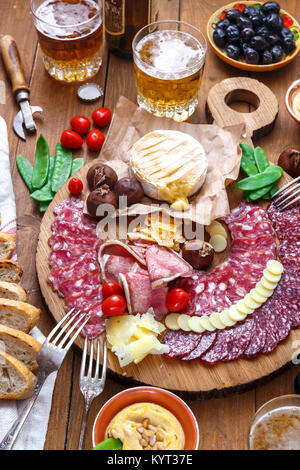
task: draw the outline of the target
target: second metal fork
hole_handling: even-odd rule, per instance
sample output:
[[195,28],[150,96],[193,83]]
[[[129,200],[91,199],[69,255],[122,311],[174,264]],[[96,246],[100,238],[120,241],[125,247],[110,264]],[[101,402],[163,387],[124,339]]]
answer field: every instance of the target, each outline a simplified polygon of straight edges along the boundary
[[300,175],[287,184],[278,191],[272,196],[272,200],[275,206],[281,211],[300,200]]
[[80,390],[84,398],[84,410],[79,441],[78,450],[82,450],[83,447],[88,415],[90,407],[94,399],[101,394],[104,388],[106,378],[107,360],[107,353],[106,338],[103,339],[103,347],[102,370],[101,377],[99,377],[100,361],[100,337],[97,338],[96,363],[94,375],[92,375],[94,350],[94,341],[90,339],[89,356],[89,362],[87,374],[85,376],[86,363],[89,339],[86,336],[83,352],[80,374],[80,383],[79,381]]

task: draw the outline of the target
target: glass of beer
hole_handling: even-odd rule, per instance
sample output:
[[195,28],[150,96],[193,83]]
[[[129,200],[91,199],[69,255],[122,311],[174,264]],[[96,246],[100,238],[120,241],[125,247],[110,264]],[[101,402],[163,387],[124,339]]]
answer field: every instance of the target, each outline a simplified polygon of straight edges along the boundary
[[300,395],[295,395],[291,394],[277,397],[264,404],[256,413],[253,418],[249,433],[248,446],[250,450],[300,450]]
[[81,81],[86,80],[94,76],[98,71],[101,65],[102,59],[103,28],[102,11],[102,4],[101,0],[97,2],[93,0],[31,0],[31,9],[38,36],[38,40],[42,51],[45,67],[49,74],[57,80],[68,82]]
[[198,93],[203,74],[207,47],[206,39],[202,33],[195,27],[184,22],[174,20],[153,22],[141,29],[133,39],[133,53],[137,94],[137,99],[139,106],[157,116],[172,118],[177,121],[183,121],[189,118],[194,112],[198,103]]

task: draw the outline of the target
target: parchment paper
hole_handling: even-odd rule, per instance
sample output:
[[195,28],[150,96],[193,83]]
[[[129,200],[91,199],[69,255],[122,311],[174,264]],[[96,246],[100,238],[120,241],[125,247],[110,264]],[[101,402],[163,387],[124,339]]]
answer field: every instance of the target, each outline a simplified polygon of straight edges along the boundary
[[230,210],[226,189],[227,185],[238,177],[240,165],[241,153],[239,146],[244,129],[244,125],[231,126],[223,129],[215,125],[210,125],[183,123],[179,123],[169,119],[157,117],[141,109],[124,97],[119,98],[108,133],[100,155],[100,159],[111,165],[116,171],[119,177],[132,176],[129,164],[130,160],[130,150],[133,144],[146,133],[159,129],[176,130],[190,134],[202,144],[205,150],[208,161],[208,171],[204,184],[198,193],[190,198],[190,209],[181,212],[171,209],[168,203],[154,200],[146,197],[138,204],[118,210],[118,215],[125,215],[130,216],[150,213],[160,209],[171,216],[188,220],[205,225],[209,225],[211,221],[229,214]]

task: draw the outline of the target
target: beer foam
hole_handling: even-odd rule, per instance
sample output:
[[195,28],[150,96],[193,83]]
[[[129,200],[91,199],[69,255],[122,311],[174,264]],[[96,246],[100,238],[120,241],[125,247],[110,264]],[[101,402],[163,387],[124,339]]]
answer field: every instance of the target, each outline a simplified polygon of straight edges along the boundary
[[139,42],[136,49],[138,56],[137,65],[145,72],[158,78],[167,79],[179,79],[197,72],[202,66],[204,59],[204,49],[198,40],[193,36],[185,32],[175,31],[157,31],[146,36]]
[[[299,407],[291,406],[286,406],[286,407],[275,409],[269,412],[264,416],[259,419],[251,433],[250,438],[250,442],[251,448],[253,448],[254,442],[258,436],[265,435],[268,445],[268,449],[273,450],[300,450],[300,411]],[[275,421],[280,420],[280,418],[288,420],[285,425],[274,427]]]
[[[77,3],[72,3],[62,2],[59,0],[46,0],[37,8],[35,16],[42,21],[37,21],[36,27],[47,36],[66,40],[75,38],[76,37],[83,37],[94,32],[102,21],[102,18],[98,16],[99,8],[98,4],[91,0],[78,0]],[[89,22],[87,27],[87,22]]]

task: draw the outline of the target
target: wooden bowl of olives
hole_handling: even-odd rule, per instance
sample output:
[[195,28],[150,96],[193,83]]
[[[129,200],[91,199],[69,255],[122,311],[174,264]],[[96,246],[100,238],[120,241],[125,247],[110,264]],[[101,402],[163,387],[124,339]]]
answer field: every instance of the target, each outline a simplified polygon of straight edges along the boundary
[[209,43],[219,58],[231,65],[240,69],[259,72],[270,71],[280,68],[290,63],[296,56],[300,49],[300,25],[290,14],[281,8],[279,2],[261,2],[245,1],[240,3],[236,2],[228,4],[217,10],[210,18],[207,25],[207,35]]

